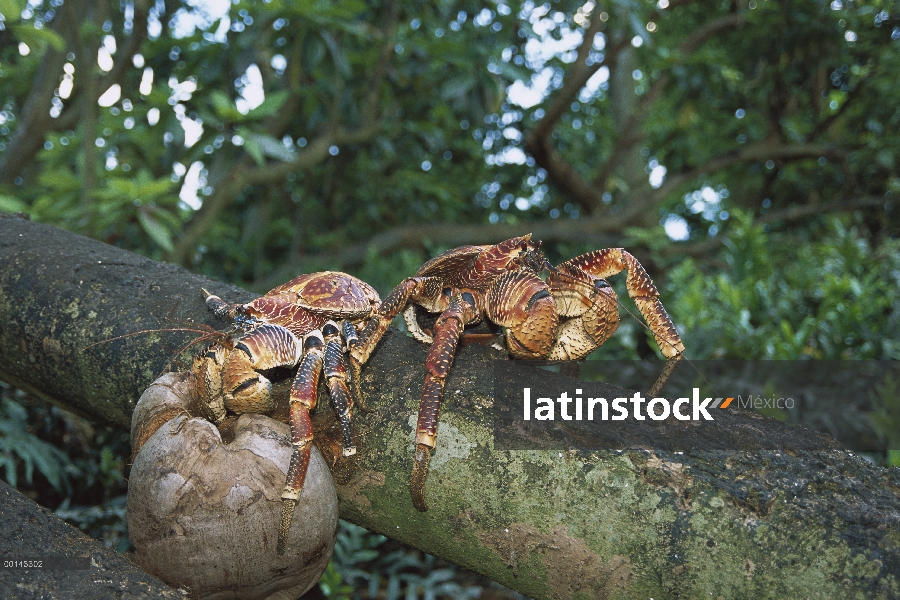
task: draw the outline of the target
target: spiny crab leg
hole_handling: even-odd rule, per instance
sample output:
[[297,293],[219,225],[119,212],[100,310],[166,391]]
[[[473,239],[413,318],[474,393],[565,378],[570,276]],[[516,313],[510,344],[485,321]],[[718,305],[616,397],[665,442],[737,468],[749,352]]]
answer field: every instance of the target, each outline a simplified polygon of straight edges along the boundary
[[346,350],[349,355],[349,362],[345,355],[344,360],[345,367],[349,365],[349,373],[348,377],[350,394],[352,402],[365,412],[369,411],[360,387],[362,363],[352,353],[361,343],[355,327],[348,319],[341,323],[341,330],[344,340]]
[[458,342],[466,324],[473,319],[474,299],[471,305],[465,297],[471,294],[455,295],[449,307],[443,312],[436,322],[434,340],[426,360],[427,371],[420,403],[415,440],[415,458],[410,483],[410,491],[413,503],[416,509],[423,512],[428,510],[424,497],[424,486],[431,454],[436,445],[437,425],[446,379],[450,369]]
[[333,406],[341,422],[343,441],[343,456],[348,457],[357,453],[353,440],[351,424],[353,404],[353,399],[347,385],[348,375],[339,331],[337,326],[334,322],[330,321],[322,327],[325,342],[324,359],[324,371]]
[[282,495],[282,514],[277,545],[277,553],[283,556],[294,510],[302,489],[309,464],[313,434],[310,412],[316,405],[319,376],[322,372],[324,340],[318,330],[306,335],[303,343],[304,355],[290,391],[290,422],[293,450],[284,489]]
[[377,311],[369,320],[360,336],[359,344],[351,349],[351,356],[360,363],[365,363],[380,340],[392,320],[402,311],[413,296],[424,292],[430,296],[440,293],[440,283],[432,278],[410,277],[405,279],[388,295],[380,305]]
[[586,274],[598,278],[605,279],[622,271],[627,271],[626,287],[629,295],[634,301],[651,332],[661,352],[667,361],[663,371],[647,394],[652,397],[658,395],[683,357],[684,348],[676,329],[660,300],[658,291],[646,271],[633,255],[621,248],[611,248],[586,253],[563,263],[551,271],[550,281],[561,276],[581,279],[580,274]]

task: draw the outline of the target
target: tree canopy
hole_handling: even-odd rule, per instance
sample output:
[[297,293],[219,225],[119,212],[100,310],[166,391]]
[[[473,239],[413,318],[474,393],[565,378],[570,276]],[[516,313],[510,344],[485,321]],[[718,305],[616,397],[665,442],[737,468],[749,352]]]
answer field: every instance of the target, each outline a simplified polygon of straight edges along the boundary
[[[769,358],[898,358],[896,343],[872,337],[898,324],[896,264],[900,149],[900,12],[888,1],[785,4],[770,1],[502,2],[486,5],[468,2],[123,2],[4,0],[0,50],[0,210],[24,211],[41,220],[262,292],[300,273],[330,268],[352,272],[384,293],[440,250],[467,243],[489,243],[531,231],[556,261],[599,247],[627,246],[653,275],[694,357]],[[624,323],[605,351],[620,358],[653,352],[633,322]],[[780,258],[803,247],[804,257],[788,275]]]
[[861,235],[877,241],[896,234],[892,199],[900,189],[896,163],[900,158],[900,92],[894,82],[900,65],[900,15],[889,1],[812,3],[678,1],[597,3],[347,2],[122,2],[5,0],[2,4],[0,170],[3,210],[23,210],[40,219],[229,280],[264,289],[294,273],[328,267],[363,271],[383,289],[439,248],[490,241],[532,230],[560,256],[603,244],[660,249],[663,256],[712,256],[741,211],[772,231],[813,230],[814,215],[863,208]]

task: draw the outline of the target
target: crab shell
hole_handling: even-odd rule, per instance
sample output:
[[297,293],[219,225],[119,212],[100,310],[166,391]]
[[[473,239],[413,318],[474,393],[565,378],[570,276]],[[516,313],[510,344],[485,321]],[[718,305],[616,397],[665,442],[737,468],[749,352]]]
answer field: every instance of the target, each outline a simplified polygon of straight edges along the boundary
[[464,246],[446,251],[423,264],[417,272],[415,276],[426,277],[440,277],[449,285],[456,287],[484,290],[500,275],[509,270],[521,268],[527,257],[535,253],[539,245],[531,241],[531,233],[525,236],[512,238],[495,245]]
[[341,272],[327,271],[299,276],[243,306],[245,314],[271,324],[283,326],[297,336],[301,336],[318,327],[328,319],[343,319],[356,320],[370,315],[378,306],[380,299],[375,289],[361,280]]

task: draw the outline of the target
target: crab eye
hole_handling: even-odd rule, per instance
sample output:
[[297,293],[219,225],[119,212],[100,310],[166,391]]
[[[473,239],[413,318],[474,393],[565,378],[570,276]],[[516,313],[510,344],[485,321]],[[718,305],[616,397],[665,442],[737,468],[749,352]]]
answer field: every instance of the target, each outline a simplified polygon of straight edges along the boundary
[[447,296],[449,296],[448,297],[452,295],[452,288],[447,287],[442,290],[442,295]]
[[462,299],[466,302],[471,306],[473,307],[475,306],[475,302],[474,298],[472,294],[468,292],[464,292],[462,295]]

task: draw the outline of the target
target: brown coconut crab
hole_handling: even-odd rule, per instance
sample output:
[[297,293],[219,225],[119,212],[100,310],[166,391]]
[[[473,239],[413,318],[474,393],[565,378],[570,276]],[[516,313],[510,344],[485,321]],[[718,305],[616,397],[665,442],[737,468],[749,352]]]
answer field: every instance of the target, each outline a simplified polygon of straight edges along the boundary
[[[425,263],[414,276],[404,280],[385,299],[363,333],[357,355],[365,361],[392,319],[402,311],[410,332],[418,340],[432,345],[426,361],[427,372],[421,398],[415,440],[415,458],[410,485],[413,503],[418,510],[425,512],[424,485],[431,453],[435,446],[438,417],[445,384],[457,345],[467,325],[476,324],[485,319],[505,329],[505,346],[513,357],[528,359],[573,360],[584,358],[604,343],[617,328],[619,321],[617,296],[605,279],[622,271],[627,271],[626,287],[667,361],[662,373],[648,393],[654,397],[663,387],[683,355],[684,347],[672,322],[660,301],[658,292],[644,268],[630,253],[620,248],[591,251],[552,268],[539,250],[540,242],[531,242],[531,234],[507,240],[495,245],[464,246],[447,251]],[[433,336],[423,330],[416,320],[415,305],[438,315]],[[545,270],[549,273],[544,280],[538,275]]]
[[282,554],[296,503],[300,495],[309,463],[313,431],[309,413],[316,405],[319,381],[323,370],[333,405],[341,422],[344,457],[355,454],[351,425],[354,401],[351,389],[357,386],[360,361],[351,358],[349,371],[345,354],[358,344],[356,329],[374,315],[380,304],[378,293],[363,281],[341,272],[322,272],[299,276],[247,304],[228,304],[205,290],[207,306],[218,316],[233,320],[231,334],[212,344],[196,356],[191,369],[196,378],[198,395],[211,421],[221,426],[229,416],[250,413],[268,414],[275,410],[271,382],[261,372],[281,367],[298,367],[290,389],[289,414],[293,451],[282,497],[283,504],[277,551]]

